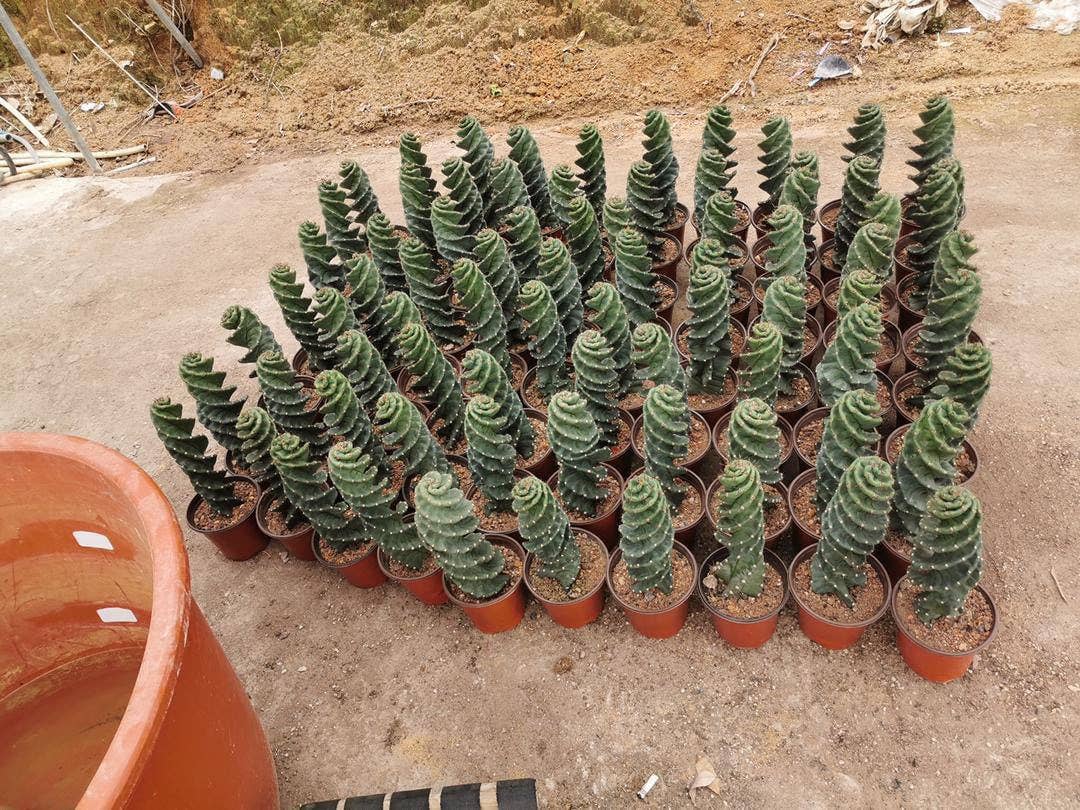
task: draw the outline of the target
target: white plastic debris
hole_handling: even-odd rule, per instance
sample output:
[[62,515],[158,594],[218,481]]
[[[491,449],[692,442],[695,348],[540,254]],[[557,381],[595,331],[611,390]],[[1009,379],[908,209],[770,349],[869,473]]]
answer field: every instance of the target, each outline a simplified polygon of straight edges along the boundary
[[639,799],[644,800],[655,786],[659,780],[658,774],[651,774],[637,794]]
[[210,70],[210,78],[216,81],[220,81],[224,79],[224,74],[221,69],[213,66]]
[[87,101],[80,104],[79,109],[84,112],[95,113],[99,112],[106,105],[102,102]]
[[839,55],[833,54],[827,56],[823,59],[819,63],[809,84],[811,88],[821,81],[835,79],[847,76],[852,75],[853,71],[852,65],[843,57]]

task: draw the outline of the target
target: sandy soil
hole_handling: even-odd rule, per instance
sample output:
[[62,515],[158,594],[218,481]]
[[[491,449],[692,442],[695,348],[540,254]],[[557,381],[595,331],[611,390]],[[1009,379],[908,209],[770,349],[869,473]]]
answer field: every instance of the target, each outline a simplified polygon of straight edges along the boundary
[[[749,808],[796,804],[1074,807],[1080,790],[1076,735],[1080,681],[1080,562],[1072,524],[1080,519],[1076,369],[1080,364],[1080,291],[1075,266],[1077,189],[1080,185],[1080,123],[1075,96],[1047,92],[960,101],[958,146],[968,175],[968,227],[977,234],[985,291],[978,329],[995,351],[995,379],[974,439],[983,465],[974,488],[986,505],[987,584],[1004,617],[1000,634],[966,679],[945,688],[922,682],[904,668],[885,619],[852,651],[827,654],[802,636],[789,606],[770,645],[754,653],[735,652],[719,643],[699,606],[680,637],[659,643],[637,637],[612,604],[596,625],[574,632],[557,629],[533,604],[522,627],[501,637],[481,637],[454,609],[427,609],[392,587],[359,592],[328,571],[267,552],[248,563],[226,563],[203,538],[188,533],[195,594],[250,693],[274,749],[285,806],[333,796],[492,778],[534,776],[547,807],[629,807],[650,772],[662,777],[647,803],[655,807],[685,807],[687,770],[701,753],[718,766],[724,804]],[[77,433],[116,447],[152,473],[180,511],[191,491],[154,436],[146,411],[155,395],[183,395],[175,364],[187,350],[212,351],[246,392],[252,389],[216,321],[227,304],[245,302],[286,335],[264,279],[272,262],[301,262],[294,235],[297,222],[316,215],[315,181],[334,172],[341,154],[324,153],[216,175],[49,179],[2,191],[0,265],[6,270],[6,293],[0,300],[0,428]],[[841,127],[862,95],[831,88],[829,114],[794,115],[797,145],[821,153],[825,201],[839,190]],[[395,149],[381,146],[358,153],[390,214],[398,216]],[[757,199],[752,143],[769,105],[740,109],[740,187],[745,198]],[[610,187],[617,190],[639,148],[626,118],[607,124]],[[687,110],[674,117],[683,199],[689,199],[701,112]],[[886,175],[891,190],[907,190],[903,160],[914,111],[892,114]],[[572,156],[573,119],[537,132],[549,165]],[[445,134],[433,148],[439,158],[450,151]]]

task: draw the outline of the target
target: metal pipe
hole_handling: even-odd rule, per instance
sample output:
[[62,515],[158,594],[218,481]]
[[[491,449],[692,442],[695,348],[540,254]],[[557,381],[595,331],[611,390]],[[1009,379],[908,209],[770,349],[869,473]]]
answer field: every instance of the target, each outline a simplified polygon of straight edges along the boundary
[[203,67],[203,61],[192,45],[179,29],[171,18],[159,4],[156,0],[146,0],[147,4],[165,27],[167,28],[174,39],[191,59],[198,69]]

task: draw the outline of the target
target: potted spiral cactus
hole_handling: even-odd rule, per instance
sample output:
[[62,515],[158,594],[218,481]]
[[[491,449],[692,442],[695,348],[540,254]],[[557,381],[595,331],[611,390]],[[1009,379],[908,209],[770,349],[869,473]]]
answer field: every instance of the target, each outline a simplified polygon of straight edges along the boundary
[[930,499],[913,540],[914,551],[910,569],[894,590],[891,602],[892,613],[897,629],[897,644],[907,665],[925,679],[942,683],[961,677],[968,669],[975,655],[989,643],[997,627],[997,613],[993,598],[980,586],[982,543],[981,532],[982,514],[979,500],[965,488],[946,486],[936,491]]
[[871,553],[885,536],[893,487],[893,477],[888,464],[877,456],[863,456],[854,460],[843,473],[821,519],[821,541],[797,553],[788,570],[793,596],[797,604],[800,627],[806,636],[829,650],[845,649],[856,643],[866,629],[883,615],[888,605],[890,581],[884,567]]
[[242,476],[232,476],[217,468],[215,456],[207,454],[208,437],[194,434],[195,419],[183,417],[182,405],[162,396],[151,405],[151,419],[156,433],[170,455],[189,480],[195,493],[186,510],[186,519],[189,526],[209,539],[227,559],[242,561],[255,556],[267,546],[268,538],[260,532],[254,516],[260,490],[255,480]]
[[[878,104],[868,103],[860,106],[857,111],[853,122],[847,131],[851,138],[844,146],[846,153],[842,159],[848,163],[862,154],[879,167],[884,157],[886,132],[883,110]],[[824,243],[834,239],[837,220],[842,202],[840,198],[823,204],[817,213],[817,220],[822,232],[823,248]]]
[[432,552],[443,573],[443,586],[450,601],[462,609],[476,628],[485,633],[497,633],[515,628],[524,616],[525,598],[522,580],[525,552],[516,541],[506,536],[482,534],[472,505],[465,497],[451,474],[433,470],[424,475],[417,486],[415,524],[419,537]]
[[762,140],[757,144],[760,152],[758,173],[763,179],[759,187],[767,196],[753,211],[752,222],[758,239],[767,234],[767,227],[765,222],[778,205],[783,183],[791,164],[793,144],[790,121],[782,116],[772,116],[766,120],[761,129]]
[[687,389],[689,405],[705,419],[710,428],[715,425],[720,416],[730,408],[738,386],[732,362],[745,346],[746,338],[745,328],[731,317],[733,298],[731,283],[724,269],[711,265],[701,265],[691,268],[686,300],[691,316],[676,330],[676,345],[681,355],[687,359]]
[[698,572],[697,563],[689,550],[675,539],[670,506],[660,481],[646,472],[630,480],[623,498],[623,514],[619,529],[619,548],[612,554],[607,573],[608,588],[633,627],[644,636],[661,639],[675,636],[685,623]]
[[720,494],[716,540],[721,547],[706,558],[701,567],[702,576],[698,583],[699,598],[708,611],[717,632],[728,643],[741,648],[761,647],[773,634],[777,625],[779,612],[787,598],[786,572],[780,558],[765,547],[764,526],[764,492],[757,467],[746,459],[736,459],[727,464],[719,480]]

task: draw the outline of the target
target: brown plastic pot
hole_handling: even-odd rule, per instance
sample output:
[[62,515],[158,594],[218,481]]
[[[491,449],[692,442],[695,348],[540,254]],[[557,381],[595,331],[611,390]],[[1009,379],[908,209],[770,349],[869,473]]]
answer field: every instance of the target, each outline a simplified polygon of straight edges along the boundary
[[[643,416],[639,415],[633,422],[631,430],[631,440],[630,445],[634,455],[639,462],[644,463],[645,459],[643,431]],[[698,452],[687,458],[680,466],[695,473],[699,473],[704,465],[711,446],[711,437]],[[692,410],[689,411],[691,423],[696,422],[703,427],[708,438],[710,430],[708,423],[701,415]]]
[[313,534],[312,541],[312,547],[315,557],[319,563],[328,568],[336,571],[347,581],[354,586],[365,589],[379,586],[387,581],[387,577],[380,568],[377,557],[377,545],[373,542],[370,549],[360,558],[346,563],[332,563],[324,557],[319,546],[319,538],[317,534]]
[[532,382],[537,377],[537,370],[535,366],[528,369],[522,381],[520,392],[522,399],[526,409],[535,411],[542,414],[546,417],[547,411],[547,403],[540,401],[532,401],[527,393]]
[[[711,431],[719,419],[730,412],[735,403],[737,395],[737,377],[734,368],[728,368],[727,377],[732,381],[731,396],[720,404],[709,408],[704,408],[698,405],[692,409],[703,418]],[[684,361],[683,366],[688,365],[688,361]],[[692,402],[695,395],[690,395]]]
[[912,559],[884,540],[876,546],[873,553],[883,564],[888,572],[891,580],[896,583],[907,574]]
[[[690,359],[687,333],[690,325],[689,318],[678,325],[675,330],[674,339],[676,349],[682,361],[687,364]],[[734,353],[734,340],[732,341],[733,345],[732,367],[737,367],[741,351],[745,350],[745,346],[748,335],[746,325],[734,319],[729,319],[729,332],[734,332],[741,338],[739,355]],[[685,335],[687,338],[687,346],[685,349],[682,342]]]
[[[555,623],[563,627],[574,629],[584,626],[596,620],[602,614],[605,598],[605,578],[601,578],[589,592],[573,600],[563,601],[550,601],[541,596],[533,586],[531,570],[536,560],[535,554],[528,552],[525,557],[524,572],[525,584],[529,592],[541,605]],[[593,542],[602,550],[605,572],[609,559],[609,553],[606,546],[596,535],[581,529],[574,529],[585,534],[588,542]]]
[[835,238],[835,219],[832,226],[826,225],[823,220],[826,218],[826,214],[830,214],[834,211],[838,212],[841,205],[841,199],[836,199],[826,203],[819,207],[816,216],[816,220],[821,232],[822,244]]
[[[549,445],[547,452],[531,464],[518,464],[517,468],[543,480],[547,480],[556,470],[556,463],[553,451]],[[526,416],[544,422],[546,431],[547,417],[542,411],[527,407],[523,410]]]
[[[879,304],[884,320],[893,324],[897,323],[899,311],[894,282],[887,282],[882,288],[879,298]],[[824,283],[823,290],[824,294],[823,305],[823,326],[827,327],[837,319],[837,310],[830,301],[830,296],[837,295],[841,282],[841,278],[833,278]]]
[[675,208],[676,212],[673,222],[666,227],[663,232],[668,235],[673,237],[681,244],[684,240],[686,223],[691,220],[689,209],[682,203],[676,202]]
[[901,201],[901,228],[900,233],[901,237],[911,233],[918,227],[913,220],[909,219],[909,213],[915,202],[915,193],[909,193],[902,196]]
[[[782,483],[772,485],[776,489],[787,514],[787,519],[780,529],[765,535],[764,542],[766,549],[772,549],[790,532],[792,521],[792,515],[788,495],[788,488]],[[705,519],[711,533],[715,535],[718,522],[713,510],[713,496],[721,484],[721,473],[710,484],[706,493],[705,509],[706,513]]]
[[791,483],[788,489],[787,496],[788,509],[795,528],[796,545],[801,549],[815,545],[821,538],[820,533],[813,530],[800,520],[794,508],[794,502],[795,494],[810,481],[816,480],[816,468],[810,468],[797,475]]
[[819,270],[819,276],[824,284],[840,278],[842,274],[842,268],[836,266],[835,259],[835,240],[831,238],[822,242],[817,251],[817,263]]
[[627,411],[620,409],[616,412],[620,421],[627,426],[630,439],[621,447],[614,447],[606,462],[624,476],[630,472],[635,454],[632,447],[633,443],[632,438],[635,420]]
[[[195,525],[194,520],[195,513],[202,500],[201,496],[195,495],[188,504],[186,512],[186,521],[190,529],[201,534],[212,542],[223,556],[230,560],[237,561],[248,560],[260,553],[268,545],[269,539],[260,529],[256,519],[256,509],[254,505],[243,519],[231,527],[220,529],[203,529]],[[261,493],[258,483],[253,479],[246,476],[228,476],[228,481],[248,481],[256,488],[256,506]]]
[[714,628],[719,636],[730,645],[742,649],[757,649],[764,645],[773,635],[777,626],[779,614],[788,599],[790,589],[788,584],[786,569],[778,556],[768,549],[764,550],[764,561],[778,573],[782,581],[783,595],[781,602],[764,616],[753,618],[736,617],[718,609],[707,598],[703,581],[713,566],[727,558],[729,552],[725,547],[711,553],[702,564],[697,582],[697,590],[698,598],[708,612]]
[[795,453],[799,461],[801,471],[816,469],[816,459],[812,460],[808,459],[801,449],[798,443],[798,437],[803,429],[816,421],[824,421],[829,412],[829,408],[823,407],[819,407],[805,413],[795,424],[793,431],[793,441]]
[[[607,463],[602,465],[618,484],[619,494],[614,504],[605,512],[592,518],[579,520],[568,514],[571,526],[589,531],[601,539],[609,550],[614,549],[618,542],[618,526],[622,511],[622,495],[624,487],[624,479],[616,469]],[[559,473],[555,472],[546,482],[554,491],[558,486]]]
[[281,543],[293,558],[304,561],[314,561],[315,557],[312,548],[313,527],[309,524],[305,527],[286,535],[279,535],[272,532],[265,523],[265,517],[274,498],[274,494],[269,492],[263,492],[258,501],[255,512],[257,524],[261,532],[268,537]]
[[[674,244],[674,250],[670,251],[675,255],[672,259],[665,261],[654,261],[652,268],[653,273],[659,276],[668,278],[675,282],[676,278],[676,270],[683,253],[681,240],[669,233],[663,233],[661,237],[663,241],[669,242]],[[666,249],[661,255],[667,252]]]
[[788,569],[788,580],[791,584],[791,593],[797,605],[800,628],[806,636],[826,649],[839,650],[850,648],[858,641],[868,627],[880,619],[889,607],[890,580],[885,569],[873,555],[867,557],[867,561],[880,578],[886,594],[879,609],[869,618],[857,623],[839,623],[826,618],[816,613],[801,600],[795,584],[795,572],[802,562],[810,557],[816,549],[816,545],[805,547],[796,554]]
[[[478,531],[485,534],[492,534],[513,538],[516,542],[521,542],[521,538],[519,528],[518,515],[511,510],[508,514],[514,518],[514,523],[513,528],[508,530],[488,529],[483,528],[482,524],[478,527]],[[475,507],[476,505],[473,501],[474,496],[481,494],[479,488],[475,482],[471,485],[463,490],[464,497],[468,501]],[[514,468],[513,474],[515,481],[519,481],[527,477],[532,477],[531,474],[523,470]]]
[[807,412],[816,408],[819,402],[819,395],[817,379],[815,373],[804,363],[800,362],[795,367],[808,382],[812,390],[809,399],[801,404],[789,406],[781,406],[778,400],[776,411],[778,415],[786,420],[789,425],[795,422]]
[[[884,443],[882,455],[890,465],[895,463],[897,457],[892,450],[893,443],[896,438],[905,434],[912,424],[906,424],[898,427],[889,434]],[[979,459],[978,454],[973,444],[965,439],[962,444],[963,449],[966,450],[974,465],[972,473],[962,480],[954,483],[958,485],[970,486],[977,476],[979,471]]]
[[308,354],[306,350],[301,347],[293,356],[291,362],[291,366],[294,372],[297,374],[305,376],[312,376],[309,374],[305,374],[303,370],[308,358]]
[[[690,587],[685,595],[676,605],[660,610],[648,611],[635,608],[624,602],[614,590],[612,578],[614,569],[622,556],[622,549],[615,549],[609,561],[606,577],[607,587],[613,599],[623,612],[636,631],[649,638],[662,639],[673,637],[682,629],[688,615],[690,599],[694,592],[694,585]],[[672,548],[687,559],[692,569],[692,582],[696,582],[699,568],[696,561],[685,545],[677,541]]]
[[768,232],[768,227],[767,220],[774,210],[774,206],[769,205],[766,203],[759,203],[753,210],[751,217],[751,224],[754,230],[756,241],[766,237]]
[[[917,337],[924,325],[920,322],[910,327],[904,332],[901,340],[903,353],[908,371],[921,368],[923,364],[922,360],[916,353],[914,348]],[[967,342],[982,344],[983,340],[975,330],[970,330],[967,338]]]
[[909,633],[899,614],[896,604],[903,579],[893,589],[890,604],[893,619],[897,629],[897,645],[903,659],[911,670],[926,680],[937,683],[947,683],[965,675],[974,659],[992,640],[996,634],[999,615],[995,601],[983,587],[976,584],[976,589],[985,597],[992,614],[991,632],[984,641],[971,650],[959,653],[937,649],[917,639]]
[[[788,440],[786,451],[782,451],[780,466],[781,474],[786,482],[797,474],[798,463],[793,454],[793,439],[791,425],[784,416],[777,416],[777,424],[781,431]],[[721,449],[720,437],[726,429],[730,421],[731,412],[729,412],[718,419],[712,430],[712,447],[721,462],[721,466],[726,466],[728,459],[727,453]]]
[[899,289],[899,283],[906,276],[914,273],[914,269],[907,263],[906,258],[905,249],[915,242],[914,234],[910,233],[906,234],[901,229],[901,234],[894,248],[894,264],[896,277]]
[[[442,577],[443,587],[450,602],[461,608],[477,630],[486,634],[495,634],[511,630],[518,626],[524,616],[525,610],[525,589],[522,577],[500,596],[481,602],[467,602],[458,599],[450,590],[444,573]],[[525,553],[520,544],[512,538],[501,535],[487,535],[487,539],[494,545],[509,548],[521,559],[524,566]]]
[[668,277],[664,275],[657,275],[656,282],[668,288],[673,294],[671,297],[671,304],[656,310],[657,317],[670,325],[675,304],[678,300],[679,296],[679,289],[677,284],[673,277]]
[[110,448],[76,437],[37,433],[0,433],[0,486],[4,493],[4,529],[0,534],[0,624],[4,629],[0,652],[0,733],[6,751],[0,765],[2,802],[13,807],[77,807],[84,810],[155,807],[278,807],[278,792],[270,749],[245,690],[193,598],[184,538],[171,504],[146,472]]
[[[890,322],[883,320],[883,334],[887,335],[895,347],[895,351],[885,359],[875,362],[876,369],[892,379],[901,373],[905,366],[905,359],[901,352],[902,338],[898,328]],[[838,321],[833,321],[824,331],[822,344],[825,349],[833,343],[838,327]]]
[[442,584],[442,570],[436,566],[430,573],[414,576],[400,576],[392,572],[385,553],[380,547],[377,551],[377,562],[380,570],[386,578],[400,585],[418,600],[427,605],[435,606],[445,604],[449,598]]
[[892,400],[898,425],[906,425],[914,421],[915,415],[912,411],[906,410],[902,403],[901,394],[916,385],[922,378],[921,371],[913,371],[900,376],[893,385]]

